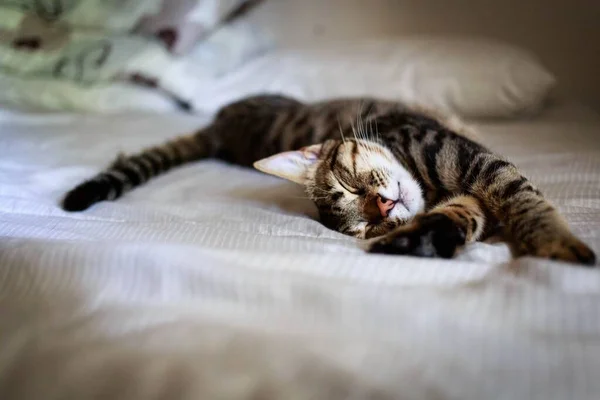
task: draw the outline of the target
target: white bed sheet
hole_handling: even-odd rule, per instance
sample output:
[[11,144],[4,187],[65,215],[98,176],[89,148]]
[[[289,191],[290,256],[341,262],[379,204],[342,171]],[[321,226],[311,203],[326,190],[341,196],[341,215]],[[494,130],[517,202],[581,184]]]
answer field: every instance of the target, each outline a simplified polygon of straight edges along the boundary
[[[118,201],[102,203],[83,213],[66,214],[56,205],[65,190],[105,166],[117,151],[133,151],[206,124],[207,118],[176,115],[118,115],[108,116],[0,113],[0,399],[106,398],[117,399],[180,398],[343,399],[347,398],[440,399],[597,399],[600,393],[600,271],[533,259],[512,260],[505,244],[472,244],[454,261],[366,255],[353,240],[321,227],[300,188],[272,177],[211,161],[189,165],[152,181]],[[483,141],[516,162],[566,216],[575,232],[600,254],[600,118],[585,108],[567,103],[531,120],[478,123]]]

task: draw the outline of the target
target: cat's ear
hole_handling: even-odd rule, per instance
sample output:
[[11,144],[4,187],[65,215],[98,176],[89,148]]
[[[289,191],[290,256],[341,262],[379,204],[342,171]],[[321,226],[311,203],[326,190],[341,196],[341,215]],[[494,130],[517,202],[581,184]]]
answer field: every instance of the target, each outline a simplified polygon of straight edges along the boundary
[[306,173],[309,167],[318,161],[322,145],[318,144],[309,146],[296,151],[283,152],[261,160],[257,161],[253,164],[256,169],[262,172],[292,181],[302,185],[306,184]]

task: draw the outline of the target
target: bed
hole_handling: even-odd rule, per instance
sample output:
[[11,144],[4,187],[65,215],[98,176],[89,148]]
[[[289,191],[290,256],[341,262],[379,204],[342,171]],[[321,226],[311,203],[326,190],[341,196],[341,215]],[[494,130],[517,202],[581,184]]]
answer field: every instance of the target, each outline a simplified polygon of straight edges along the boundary
[[[64,68],[74,78],[84,76],[91,82],[48,78],[55,61],[37,57],[29,32],[36,24],[18,24],[2,9],[3,29],[24,37],[34,77],[6,74],[6,65],[20,67],[27,58],[4,42],[0,46],[0,102],[20,106],[0,109],[0,399],[262,399],[462,399],[568,399],[600,399],[600,273],[595,269],[530,258],[513,259],[507,245],[496,240],[468,245],[453,261],[365,254],[356,240],[324,228],[300,187],[267,175],[215,161],[205,161],[179,168],[144,185],[116,202],[103,202],[82,213],[65,213],[58,205],[66,190],[106,166],[118,152],[131,152],[207,125],[217,107],[235,98],[266,90],[317,100],[327,97],[364,94],[412,100],[474,117],[470,120],[482,142],[515,162],[563,213],[575,233],[600,254],[600,114],[585,105],[560,97],[544,108],[539,106],[555,80],[528,53],[488,42],[384,39],[311,51],[284,48],[249,62],[273,43],[255,27],[269,27],[269,20],[226,25],[194,45],[194,40],[238,6],[257,1],[207,1],[208,27],[183,34],[192,53],[173,45],[167,34],[168,50],[149,40],[139,41],[138,32],[159,28],[161,15],[173,24],[169,9],[140,26],[136,19],[159,2],[128,2],[129,9],[98,1],[105,13],[89,13],[92,23],[119,24],[119,35],[95,32],[121,50],[117,59],[85,64],[82,71]],[[67,30],[61,38],[53,29],[48,39],[60,39],[66,56],[78,56],[62,43],[83,39]],[[173,97],[202,111],[188,114],[175,110]],[[156,87],[134,90],[129,82],[134,76]],[[92,2],[73,2],[63,11],[67,16]],[[175,3],[184,9],[197,3],[182,0]],[[125,12],[123,18],[93,18]],[[189,25],[175,21],[175,26],[187,32]],[[12,14],[26,12],[9,5]],[[179,12],[185,23],[192,14]]]
[[[600,313],[600,274],[595,270],[528,258],[513,260],[504,243],[476,243],[451,261],[369,255],[362,252],[355,241],[322,227],[299,187],[256,172],[210,161],[187,166],[161,177],[116,202],[104,202],[84,213],[66,214],[56,205],[67,188],[103,167],[116,151],[132,151],[204,125],[210,116],[128,114],[107,116],[60,113],[26,113],[4,110],[0,117],[0,399],[102,398],[328,398],[594,399],[600,392]],[[600,117],[590,109],[567,100],[554,105],[535,118],[494,122],[474,122],[483,141],[518,164],[566,216],[575,233],[600,254]]]

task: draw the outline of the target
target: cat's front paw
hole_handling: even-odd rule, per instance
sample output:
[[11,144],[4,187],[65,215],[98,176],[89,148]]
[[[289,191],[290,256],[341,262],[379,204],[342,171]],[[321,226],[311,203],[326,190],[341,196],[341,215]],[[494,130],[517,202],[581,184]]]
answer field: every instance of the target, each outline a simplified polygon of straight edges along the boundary
[[409,255],[424,257],[430,257],[451,258],[459,247],[465,244],[465,232],[453,221],[447,215],[434,213],[425,215],[418,218],[409,225],[401,227],[386,235],[376,239],[370,246],[368,250],[371,253]]
[[537,243],[526,246],[521,251],[523,255],[527,255],[561,261],[590,266],[594,266],[596,262],[596,256],[592,250],[584,243],[571,234],[567,233],[562,235],[554,235],[543,238],[538,238]]

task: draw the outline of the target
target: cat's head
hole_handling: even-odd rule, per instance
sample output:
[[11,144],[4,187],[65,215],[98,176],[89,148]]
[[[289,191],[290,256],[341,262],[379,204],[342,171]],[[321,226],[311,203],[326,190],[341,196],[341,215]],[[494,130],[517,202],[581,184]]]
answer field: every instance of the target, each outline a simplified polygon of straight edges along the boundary
[[424,208],[423,193],[418,183],[413,177],[397,160],[387,148],[373,141],[361,140],[330,140],[322,144],[317,144],[294,151],[280,153],[256,162],[253,166],[260,171],[292,181],[305,186],[306,193],[318,208],[322,223],[332,229],[354,236],[362,238],[374,236],[371,232],[379,232],[381,228],[399,225],[407,222]]

